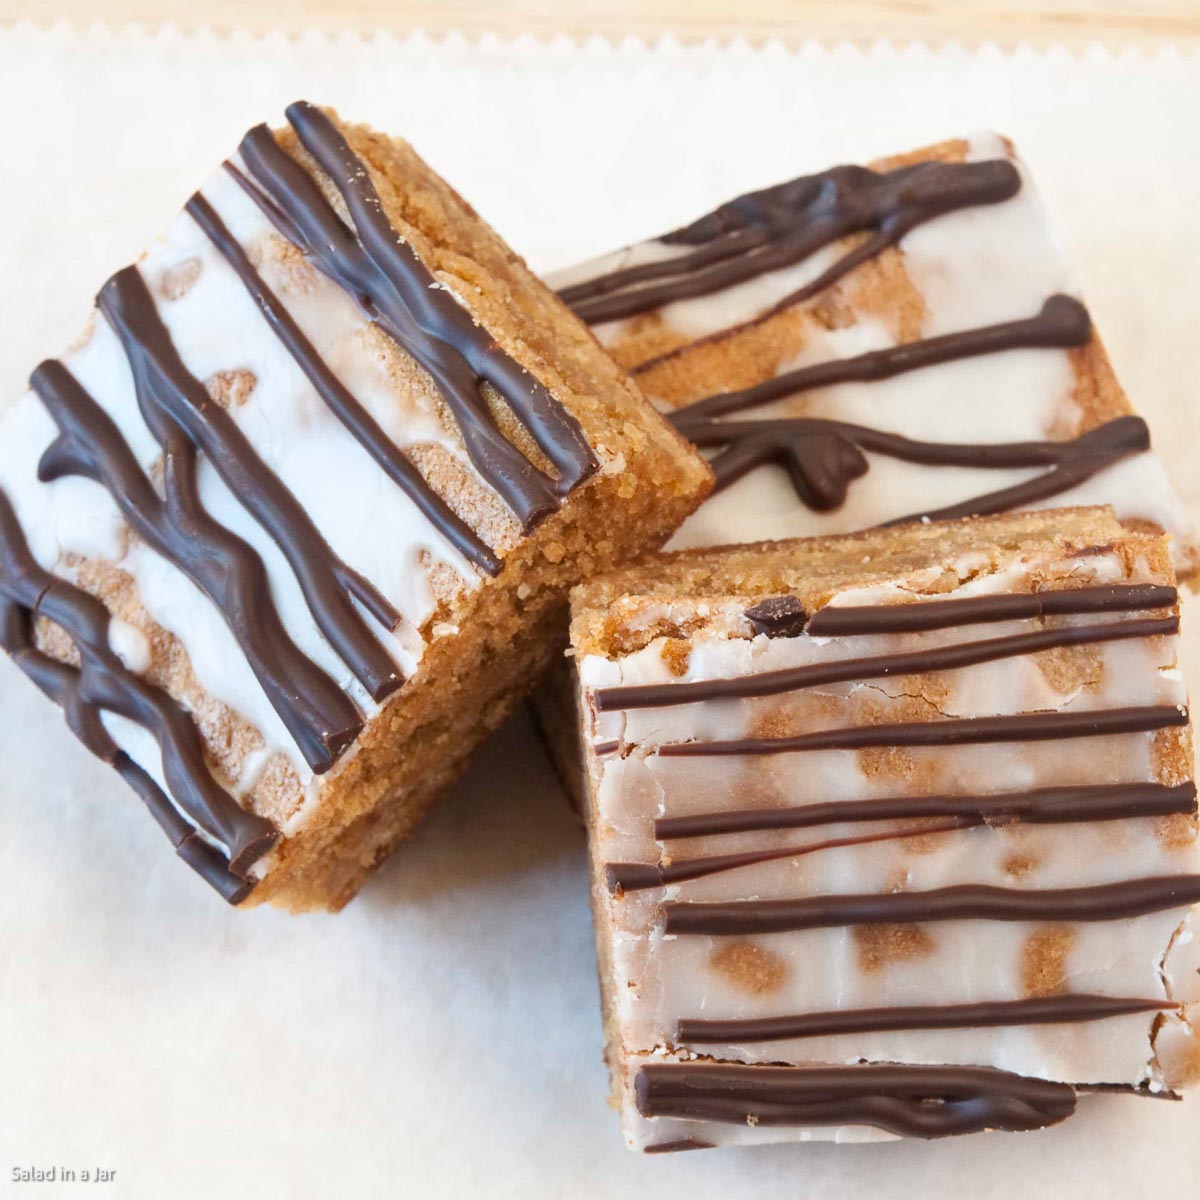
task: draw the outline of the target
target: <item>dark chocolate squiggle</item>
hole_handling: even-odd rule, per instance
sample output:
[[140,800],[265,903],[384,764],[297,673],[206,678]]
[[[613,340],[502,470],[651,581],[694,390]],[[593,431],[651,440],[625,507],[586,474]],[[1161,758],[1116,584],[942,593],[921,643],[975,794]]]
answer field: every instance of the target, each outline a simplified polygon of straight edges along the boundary
[[821,895],[779,900],[744,900],[725,902],[669,902],[663,905],[664,929],[668,934],[752,935],[871,924],[917,923],[959,920],[1100,922],[1127,919],[1200,902],[1200,875],[1169,875],[1126,880],[1095,886],[1059,889],[1016,889],[986,885],[964,884],[923,891]]
[[332,412],[395,484],[401,488],[440,534],[469,561],[491,574],[498,575],[503,563],[460,517],[452,510],[326,364],[313,345],[252,264],[246,252],[202,194],[196,192],[185,207],[237,275],[270,326]]
[[931,1138],[991,1130],[1021,1131],[1042,1128],[1062,1121],[1075,1111],[1076,1093],[1072,1086],[983,1067],[928,1065],[864,1065],[809,1067],[728,1064],[656,1063],[640,1067],[634,1083],[638,1110],[644,1117],[667,1117],[743,1125],[804,1126],[870,1125],[901,1136]]
[[1063,994],[1010,1001],[825,1010],[762,1019],[732,1020],[680,1019],[675,1040],[682,1044],[740,1044],[855,1033],[1000,1027],[1038,1024],[1081,1023],[1129,1015],[1154,1013],[1180,1008],[1170,1000],[1082,994]]
[[965,668],[1010,657],[1025,656],[1057,648],[1178,634],[1179,618],[1167,617],[1084,625],[1061,626],[998,638],[952,644],[919,651],[829,661],[755,674],[682,683],[636,685],[598,689],[592,699],[597,711],[626,710],[665,707],[718,699],[768,696],[838,682],[859,681]]
[[1148,782],[1049,787],[1021,792],[968,795],[900,796],[809,804],[783,808],[727,809],[655,820],[655,839],[669,840],[768,830],[809,828],[825,824],[941,817],[977,818],[988,824],[1001,825],[1017,822],[1032,824],[1056,824],[1196,813],[1197,809],[1196,786],[1192,782],[1174,786]]
[[[313,177],[281,149],[265,125],[249,131],[239,151],[255,183],[236,175],[284,237],[298,245],[317,267],[344,288],[373,320],[429,372],[456,421],[473,464],[511,507],[527,531],[560,505],[560,498],[595,473],[599,465],[576,420],[536,378],[509,357],[433,275],[390,225],[366,167],[326,115],[311,105],[301,103],[290,106],[286,114],[305,148],[334,183],[346,205],[355,228],[349,229],[325,198]],[[481,391],[484,382],[495,387],[561,476],[555,481],[538,469],[497,430]]]
[[700,757],[730,755],[760,755],[822,750],[853,750],[878,747],[917,746],[947,746],[1019,741],[1039,741],[1153,731],[1188,725],[1188,711],[1170,704],[1081,711],[1043,712],[1001,716],[939,719],[932,721],[891,723],[824,730],[782,738],[746,738],[710,741],[670,742],[659,746],[656,753],[665,757]]
[[868,234],[813,280],[787,295],[758,320],[816,294],[926,221],[958,209],[1007,200],[1020,190],[1020,175],[1011,162],[1001,159],[970,163],[923,162],[881,173],[857,166],[842,166],[741,196],[691,224],[659,239],[662,243],[697,247],[689,253],[608,273],[562,289],[559,295],[582,319],[592,324],[636,315],[675,301],[707,295],[764,273],[796,264],[841,238],[862,233]]
[[[337,557],[301,504],[259,456],[237,424],[188,371],[175,348],[138,268],[129,266],[112,277],[100,292],[96,303],[116,333],[130,362],[140,411],[164,451],[176,449],[184,438],[204,453],[233,494],[273,537],[292,569],[319,629],[374,700],[381,701],[403,684],[403,676],[354,604],[356,599],[374,619],[390,631],[402,617],[372,583]],[[167,480],[172,480],[172,463],[167,459]]]
[[[217,784],[206,767],[203,745],[190,715],[165,692],[128,671],[109,643],[110,613],[94,596],[44,570],[32,556],[8,498],[0,490],[0,641],[26,676],[62,708],[69,727],[89,750],[115,767],[139,794],[182,857],[233,904],[244,898],[251,886],[243,873],[275,844],[279,834],[270,822],[245,810]],[[101,721],[101,712],[117,713],[152,734],[160,749],[166,781],[181,810],[228,851],[228,859],[201,838],[149,776],[119,749]],[[79,667],[57,661],[37,648],[33,622],[38,615],[54,623],[69,636],[79,655]]]
[[1045,466],[1051,469],[1035,478],[939,509],[923,510],[886,521],[889,526],[914,521],[989,515],[1038,503],[1082,484],[1117,461],[1150,448],[1149,428],[1139,416],[1122,416],[1067,440],[1011,443],[942,443],[918,440],[864,426],[821,418],[789,418],[740,421],[675,422],[680,431],[698,446],[728,446],[710,462],[720,491],[759,466],[774,464],[785,468],[800,499],[814,511],[832,511],[844,503],[850,484],[869,470],[865,451],[920,465],[967,467],[988,470]]
[[88,478],[106,487],[132,530],[153,550],[174,564],[211,599],[226,621],[260,684],[310,766],[319,773],[328,770],[362,727],[362,716],[335,681],[304,655],[287,634],[273,600],[268,575],[259,555],[250,545],[210,517],[199,500],[196,447],[173,423],[164,423],[164,495],[161,499],[111,417],[96,402],[61,363],[53,359],[36,368],[29,382],[60,430],[39,463],[39,479],[46,483],[70,474]]

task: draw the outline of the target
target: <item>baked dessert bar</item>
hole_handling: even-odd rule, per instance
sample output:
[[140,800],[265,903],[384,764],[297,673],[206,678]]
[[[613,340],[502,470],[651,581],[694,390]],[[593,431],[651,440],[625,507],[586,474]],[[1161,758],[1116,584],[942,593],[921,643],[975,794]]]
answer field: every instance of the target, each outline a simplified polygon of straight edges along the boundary
[[1053,237],[1026,168],[1007,140],[987,135],[945,143],[864,167],[842,166],[739,197],[680,229],[553,276],[551,282],[680,429],[712,456],[718,491],[677,533],[672,548],[842,533],[915,518],[949,518],[1055,505],[1110,503],[1125,522],[1171,534],[1178,573],[1191,577],[1200,563],[1192,525],[1150,447],[1149,432],[1123,393]]
[[268,900],[293,909],[342,906],[527,689],[556,648],[570,585],[666,538],[712,483],[707,466],[643,399],[582,325],[409,146],[300,102],[281,132],[255,127],[146,255],[105,282],[84,338],[33,373],[29,392],[0,418],[0,640],[24,673],[62,708],[73,731],[133,786],[185,860],[233,903]]
[[940,1135],[1047,1127],[1071,1115],[1081,1095],[1102,1090],[1168,1098],[1200,1073],[1199,867],[1190,726],[1179,665],[1177,592],[1165,538],[1125,529],[1107,509],[1074,509],[917,525],[834,538],[672,554],[580,585],[572,604],[597,938],[611,1080],[631,1146],[653,1152],[746,1142]]

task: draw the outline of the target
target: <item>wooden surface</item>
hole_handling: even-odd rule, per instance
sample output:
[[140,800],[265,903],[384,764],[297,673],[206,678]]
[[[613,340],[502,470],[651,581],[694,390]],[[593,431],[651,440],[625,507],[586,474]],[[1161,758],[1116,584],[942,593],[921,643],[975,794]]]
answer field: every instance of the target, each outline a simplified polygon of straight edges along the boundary
[[81,27],[95,22],[159,24],[167,20],[185,29],[205,25],[222,29],[298,32],[306,29],[405,32],[419,28],[435,34],[458,29],[473,35],[488,32],[509,36],[526,33],[545,38],[556,34],[657,37],[667,33],[686,40],[742,36],[754,42],[775,37],[794,44],[807,38],[869,40],[918,38],[929,41],[1062,43],[1078,48],[1097,41],[1113,48],[1134,45],[1151,48],[1168,43],[1200,49],[1200,0],[924,0],[0,0],[0,24],[25,19],[44,24],[63,19]]

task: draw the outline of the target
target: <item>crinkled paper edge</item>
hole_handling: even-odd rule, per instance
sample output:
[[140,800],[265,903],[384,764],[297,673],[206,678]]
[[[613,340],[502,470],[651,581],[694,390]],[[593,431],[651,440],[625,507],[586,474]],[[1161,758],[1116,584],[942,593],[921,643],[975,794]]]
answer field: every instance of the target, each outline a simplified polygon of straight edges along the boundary
[[1117,49],[1098,41],[1074,47],[1052,42],[1042,45],[1027,40],[1009,44],[990,39],[826,40],[808,38],[791,46],[775,35],[753,40],[743,37],[685,40],[669,33],[657,37],[518,33],[509,36],[491,32],[426,32],[418,28],[410,32],[310,29],[302,32],[252,31],[243,28],[219,29],[208,24],[184,29],[171,22],[158,24],[93,22],[78,27],[62,19],[48,24],[27,18],[0,25],[0,45],[61,43],[170,51],[217,46],[252,48],[266,52],[341,47],[418,57],[434,53],[444,59],[460,56],[502,62],[531,57],[570,64],[579,59],[637,65],[675,61],[697,66],[716,60],[775,61],[919,62],[934,59],[947,63],[967,59],[1108,67],[1200,67],[1200,47],[1127,45]]

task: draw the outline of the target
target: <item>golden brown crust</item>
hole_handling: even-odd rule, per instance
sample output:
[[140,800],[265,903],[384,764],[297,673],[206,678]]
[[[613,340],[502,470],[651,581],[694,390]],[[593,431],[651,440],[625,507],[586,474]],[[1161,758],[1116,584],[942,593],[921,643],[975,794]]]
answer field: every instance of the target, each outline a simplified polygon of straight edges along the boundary
[[[962,577],[948,565],[964,554],[982,555],[980,571],[1031,546],[1060,548],[1063,552],[1115,549],[1130,561],[1139,557],[1154,576],[1174,581],[1165,537],[1129,530],[1106,508],[1073,508],[906,525],[831,537],[682,551],[658,556],[582,584],[572,592],[572,641],[578,653],[627,653],[659,636],[688,636],[696,619],[694,605],[683,614],[679,626],[668,613],[656,624],[647,624],[646,613],[677,598],[732,597],[747,604],[772,595],[795,595],[811,609],[823,604],[831,593],[847,586],[864,586],[921,571],[923,592],[960,586]],[[940,577],[930,579],[929,569],[939,563],[946,565]]]
[[[504,572],[472,590],[441,588],[439,610],[422,631],[427,638],[438,624],[458,631],[432,639],[416,676],[363,731],[353,757],[323,782],[317,818],[280,847],[278,865],[250,898],[296,909],[342,906],[395,844],[405,838],[439,793],[460,774],[472,750],[499,725],[560,650],[567,589],[575,582],[660,545],[711,488],[711,472],[698,454],[649,406],[632,380],[605,354],[590,332],[407,143],[331,117],[366,165],[391,223],[439,279],[470,303],[478,318],[504,350],[539,379],[576,418],[605,465],[531,535],[522,538],[510,516],[461,471],[439,461],[435,449],[416,456],[443,497],[496,547],[507,552]],[[423,389],[430,405],[443,405],[423,371],[394,346],[379,339],[403,389]],[[540,466],[539,451],[496,394],[488,400],[503,432]],[[320,179],[320,172],[285,130],[279,142]],[[322,180],[327,195],[340,205],[327,180]],[[449,436],[458,434],[445,416]]]

